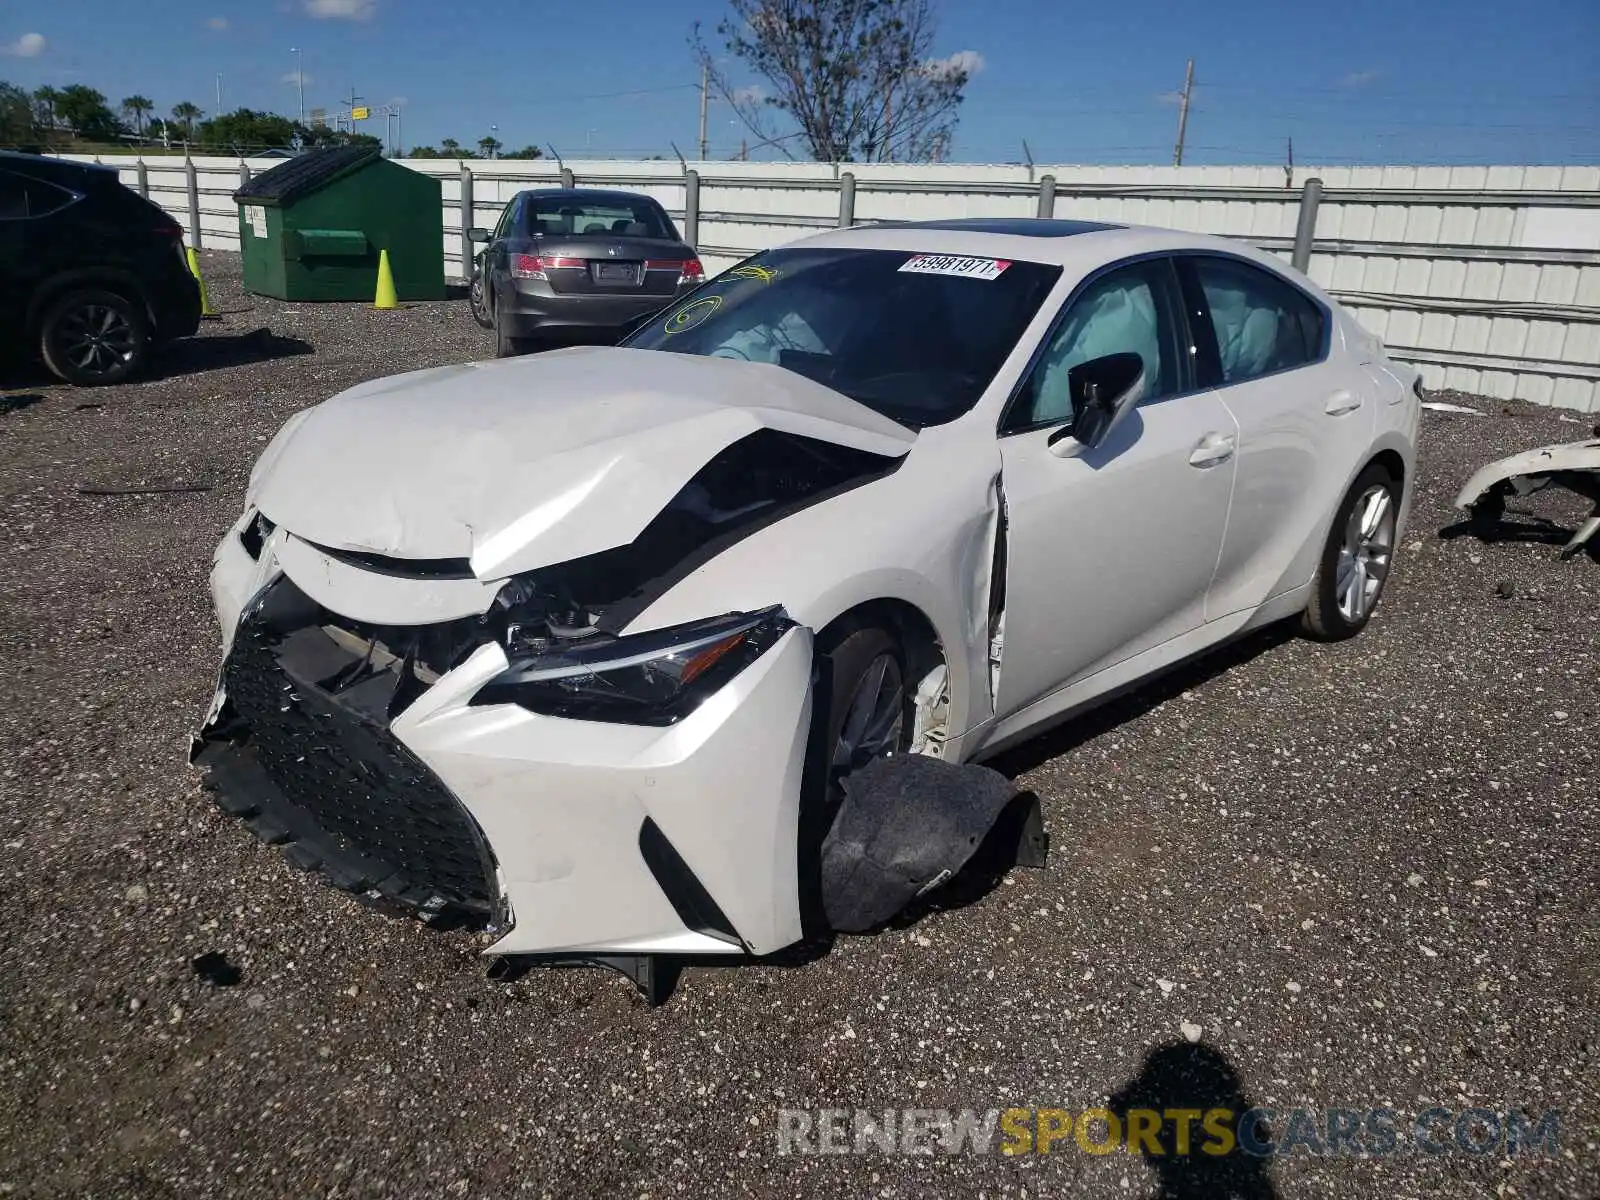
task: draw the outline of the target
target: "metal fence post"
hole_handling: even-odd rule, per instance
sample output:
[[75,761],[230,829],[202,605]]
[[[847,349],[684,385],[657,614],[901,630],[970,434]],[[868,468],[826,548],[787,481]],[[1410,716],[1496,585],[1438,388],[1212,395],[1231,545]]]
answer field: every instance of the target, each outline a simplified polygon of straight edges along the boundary
[[137,190],[141,197],[147,200],[149,199],[149,192],[147,166],[141,156],[136,165],[136,172]]
[[575,177],[573,171],[569,168],[562,166],[561,171],[562,187],[569,189],[575,187]]
[[1038,218],[1050,218],[1054,217],[1056,180],[1052,174],[1045,174],[1040,178],[1037,212]]
[[838,228],[848,228],[854,225],[855,192],[856,179],[853,173],[847,171],[840,174]]
[[1291,260],[1293,267],[1303,273],[1307,273],[1314,243],[1318,212],[1324,186],[1319,178],[1313,177],[1306,181],[1302,190]]
[[460,166],[460,201],[459,205],[461,277],[469,282],[472,276],[475,255],[474,246],[469,232],[473,226],[474,216],[473,178],[469,167],[464,160]]
[[684,229],[685,239],[692,248],[698,249],[698,238],[700,179],[699,173],[693,169],[687,169],[685,173],[685,192]]
[[185,169],[188,209],[190,244],[192,248],[199,250],[203,248],[200,220],[200,206],[197,171],[192,159],[185,157]]

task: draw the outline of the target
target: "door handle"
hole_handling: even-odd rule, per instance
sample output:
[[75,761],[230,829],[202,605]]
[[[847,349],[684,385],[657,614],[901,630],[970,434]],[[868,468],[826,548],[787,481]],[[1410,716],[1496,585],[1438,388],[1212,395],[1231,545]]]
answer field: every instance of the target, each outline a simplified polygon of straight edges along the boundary
[[1361,407],[1363,402],[1360,396],[1348,391],[1341,390],[1328,397],[1325,406],[1325,414],[1332,416],[1341,416],[1357,410]]
[[1191,465],[1202,469],[1219,465],[1232,457],[1236,447],[1235,435],[1212,432],[1207,434],[1197,442],[1188,459]]

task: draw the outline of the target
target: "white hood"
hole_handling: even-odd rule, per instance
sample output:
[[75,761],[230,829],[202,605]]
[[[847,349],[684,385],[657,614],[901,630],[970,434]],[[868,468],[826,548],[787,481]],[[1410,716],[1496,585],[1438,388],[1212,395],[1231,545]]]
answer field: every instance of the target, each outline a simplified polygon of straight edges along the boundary
[[916,437],[912,431],[837,392],[776,366],[669,353],[611,348],[579,348],[516,359],[423,370],[361,384],[292,419],[263,454],[251,479],[249,501],[290,534],[332,548],[419,559],[467,558],[479,579],[496,579],[629,543],[707,461],[740,438],[765,427],[888,456],[902,456]]

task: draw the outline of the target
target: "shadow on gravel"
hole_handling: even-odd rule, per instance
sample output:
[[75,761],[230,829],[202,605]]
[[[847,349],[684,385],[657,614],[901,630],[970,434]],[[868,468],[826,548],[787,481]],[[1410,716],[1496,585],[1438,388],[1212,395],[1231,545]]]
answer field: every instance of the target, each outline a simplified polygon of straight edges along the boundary
[[[1110,1098],[1109,1108],[1127,1128],[1131,1110],[1151,1110],[1162,1118],[1155,1135],[1163,1153],[1153,1155],[1146,1144],[1140,1148],[1143,1159],[1157,1177],[1156,1200],[1275,1200],[1276,1192],[1266,1171],[1266,1159],[1244,1153],[1239,1144],[1239,1117],[1255,1106],[1244,1093],[1240,1077],[1222,1052],[1206,1044],[1177,1041],[1154,1046],[1146,1055],[1138,1075]],[[1221,1125],[1233,1135],[1231,1148],[1225,1153],[1207,1152],[1224,1144],[1202,1124],[1205,1115],[1220,1109],[1231,1115]],[[1187,1122],[1187,1153],[1180,1152],[1179,1122],[1167,1114],[1188,1109],[1194,1116]],[[1259,1143],[1272,1136],[1264,1123],[1257,1123],[1251,1132]]]
[[22,410],[39,403],[44,399],[43,395],[38,393],[18,393],[0,396],[0,415],[5,415]]
[[1117,699],[1104,704],[987,761],[986,765],[1013,779],[1097,737],[1226,672],[1295,639],[1296,635],[1292,621],[1284,621],[1253,633],[1233,643],[1182,664]]
[[[1511,520],[1485,521],[1468,517],[1440,528],[1436,534],[1442,541],[1452,541],[1462,537],[1471,537],[1488,546],[1502,543],[1539,544],[1562,547],[1572,538],[1574,530],[1542,517],[1528,513],[1507,512]],[[1600,563],[1600,540],[1591,539],[1578,553],[1587,555],[1593,561]]]
[[310,343],[298,338],[279,336],[264,327],[244,334],[205,336],[175,341],[164,347],[162,353],[155,357],[147,379],[163,379],[313,353],[314,349]]

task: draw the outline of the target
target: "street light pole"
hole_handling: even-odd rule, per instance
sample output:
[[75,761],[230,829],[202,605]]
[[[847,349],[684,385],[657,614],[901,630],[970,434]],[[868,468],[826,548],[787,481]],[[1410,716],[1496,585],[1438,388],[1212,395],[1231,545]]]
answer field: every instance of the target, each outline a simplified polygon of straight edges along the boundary
[[222,116],[222,101],[223,79],[222,73],[216,73],[216,116]]
[[291,53],[296,55],[296,76],[298,99],[298,121],[303,127],[305,122],[304,97],[303,51],[299,48],[291,48]]

